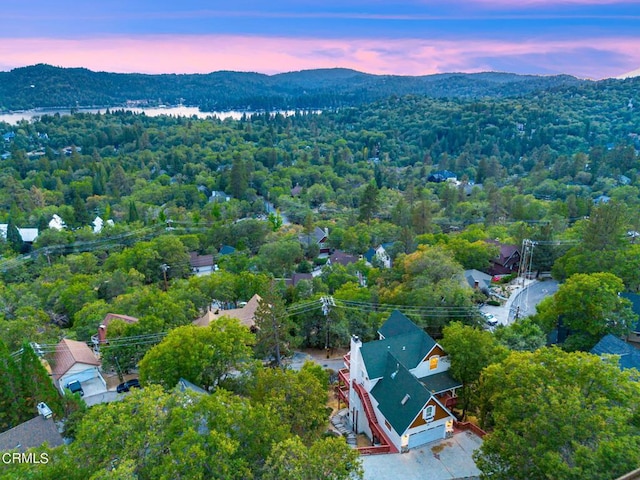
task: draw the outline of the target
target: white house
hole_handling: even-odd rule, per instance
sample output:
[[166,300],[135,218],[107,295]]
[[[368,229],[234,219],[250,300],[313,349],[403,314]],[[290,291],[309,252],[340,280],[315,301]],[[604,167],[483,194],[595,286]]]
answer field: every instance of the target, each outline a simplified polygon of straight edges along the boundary
[[64,395],[64,390],[69,383],[76,380],[82,384],[91,382],[95,384],[102,384],[106,391],[106,383],[99,370],[101,363],[86,343],[68,339],[63,339],[57,344],[52,364],[52,375],[55,383]]
[[[372,264],[374,259],[380,262],[384,268],[391,268],[391,259],[386,250],[384,245],[380,245],[376,248],[370,248],[363,256],[368,263]],[[386,244],[388,246],[390,245]]]
[[100,216],[96,216],[92,223],[93,227],[93,230],[96,234],[101,232],[105,225],[105,224],[109,226],[114,226],[114,224],[113,220],[109,219],[105,222]]
[[452,434],[455,418],[451,411],[457,400],[456,390],[463,385],[448,374],[449,361],[445,352],[438,343],[396,309],[379,330],[380,339],[363,344],[356,336],[352,337],[350,353],[345,358],[346,368],[339,371],[341,399],[348,404],[349,418],[355,432],[367,434],[374,446],[368,453],[403,452],[430,442],[442,439]]
[[49,228],[54,229],[59,231],[64,229],[66,228],[66,224],[62,218],[56,214],[54,214],[48,225],[49,225]]

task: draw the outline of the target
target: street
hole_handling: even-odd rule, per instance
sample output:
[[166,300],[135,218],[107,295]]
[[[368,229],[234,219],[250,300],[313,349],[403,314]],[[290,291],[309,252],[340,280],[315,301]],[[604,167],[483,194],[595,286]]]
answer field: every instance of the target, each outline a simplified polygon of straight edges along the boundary
[[511,295],[504,305],[498,306],[485,305],[480,308],[481,312],[494,315],[500,325],[508,325],[516,320],[516,314],[520,319],[532,315],[536,312],[536,305],[542,301],[545,297],[552,295],[558,290],[558,282],[554,280],[536,281],[529,281],[528,279],[524,289],[520,288]]

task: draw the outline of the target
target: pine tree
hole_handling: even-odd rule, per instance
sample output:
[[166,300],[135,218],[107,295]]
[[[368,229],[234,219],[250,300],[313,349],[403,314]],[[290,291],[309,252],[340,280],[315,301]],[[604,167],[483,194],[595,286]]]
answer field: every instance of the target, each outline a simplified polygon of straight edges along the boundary
[[293,324],[286,311],[282,298],[275,290],[275,285],[272,283],[264,298],[260,299],[255,315],[255,321],[257,329],[256,351],[258,355],[269,358],[273,356],[273,362],[276,367],[282,367],[282,356],[286,354],[295,341],[295,337],[292,334],[293,328]]
[[139,220],[139,216],[135,202],[132,199],[129,203],[128,218],[128,222],[134,222]]
[[23,411],[22,404],[19,391],[20,373],[4,342],[0,338],[0,433],[14,427],[22,421],[21,415]]
[[359,219],[362,221],[366,221],[368,225],[378,209],[378,188],[374,182],[370,182],[364,190],[360,200],[360,212]]
[[7,229],[6,240],[12,249],[17,253],[21,253],[23,248],[23,241],[21,236],[12,218],[9,218]]
[[26,419],[30,419],[38,413],[36,407],[39,402],[44,402],[58,415],[63,414],[62,401],[59,393],[52,382],[49,374],[29,343],[24,342],[20,359],[20,386],[21,394],[24,404]]

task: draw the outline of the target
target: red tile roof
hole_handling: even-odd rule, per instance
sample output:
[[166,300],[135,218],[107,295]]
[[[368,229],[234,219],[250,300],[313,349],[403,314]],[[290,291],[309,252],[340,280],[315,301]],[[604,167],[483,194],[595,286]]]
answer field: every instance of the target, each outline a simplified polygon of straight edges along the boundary
[[57,381],[77,363],[99,366],[100,362],[91,349],[85,343],[68,339],[63,339],[56,347],[52,369],[52,375]]

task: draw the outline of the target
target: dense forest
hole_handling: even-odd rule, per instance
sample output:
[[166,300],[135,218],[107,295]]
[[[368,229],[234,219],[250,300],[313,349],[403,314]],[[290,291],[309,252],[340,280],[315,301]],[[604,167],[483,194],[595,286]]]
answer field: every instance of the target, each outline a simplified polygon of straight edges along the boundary
[[223,71],[206,74],[179,74],[153,75],[95,72],[80,68],[60,68],[47,65],[37,65],[0,73],[0,110],[15,110],[46,107],[119,106],[132,102],[137,105],[183,104],[200,107],[202,111],[214,111],[238,109],[257,110],[332,108],[357,105],[396,95],[414,94],[435,97],[458,97],[471,98],[517,96],[539,91],[588,83],[566,75],[544,77],[503,73],[443,74],[416,77],[368,74],[346,69],[322,69],[271,75]]
[[[613,478],[638,462],[637,383],[612,362],[595,375],[600,360],[585,353],[605,334],[625,335],[637,318],[619,292],[640,292],[640,221],[637,212],[640,202],[640,114],[635,104],[640,79],[583,82],[565,78],[528,79],[496,73],[411,80],[439,86],[427,96],[395,86],[379,90],[375,81],[398,81],[346,71],[288,73],[280,98],[293,98],[312,84],[339,91],[345,106],[320,113],[248,114],[239,120],[155,117],[114,109],[105,114],[44,115],[29,122],[0,125],[0,223],[7,225],[0,260],[0,359],[0,414],[0,430],[29,418],[33,402],[21,400],[40,376],[29,342],[36,342],[47,354],[63,336],[88,343],[109,311],[138,318],[138,323],[113,323],[113,344],[103,351],[103,369],[139,370],[144,389],[125,401],[88,409],[51,400],[57,415],[71,417],[68,435],[77,441],[52,453],[55,468],[18,467],[9,474],[58,479],[77,458],[91,460],[72,477],[161,478],[157,475],[211,475],[211,464],[190,462],[187,454],[174,464],[163,453],[178,454],[189,437],[198,441],[191,453],[200,459],[219,454],[222,478],[235,469],[240,478],[287,478],[307,463],[324,472],[327,456],[350,467],[338,479],[360,472],[351,452],[322,437],[325,395],[286,395],[284,390],[302,384],[307,392],[327,391],[327,379],[310,365],[298,374],[266,367],[252,358],[277,363],[294,349],[346,347],[353,332],[368,342],[392,309],[399,308],[443,344],[452,357],[452,371],[464,384],[463,409],[490,431],[476,462],[491,478],[546,478]],[[531,260],[531,272],[550,272],[562,283],[557,294],[542,301],[535,315],[491,332],[483,329],[478,304],[500,301],[464,284],[464,269],[486,270],[497,253],[496,243],[520,246],[525,238],[539,243]],[[190,325],[213,305],[238,306],[257,293],[263,297],[254,334],[233,323],[217,322],[209,329]],[[535,408],[550,408],[559,419],[569,398],[579,428],[536,446],[527,431],[543,438],[546,426]],[[169,84],[170,77],[116,76],[72,71],[103,94],[130,80],[170,104],[147,80]],[[353,255],[353,262],[329,264],[311,239],[317,228],[327,233],[327,248]],[[205,276],[192,275],[191,252],[212,255],[219,270]],[[177,374],[215,394],[187,399],[173,389]],[[562,348],[543,348],[561,319],[570,332]],[[359,256],[383,244],[393,263],[388,267]],[[529,403],[521,385],[534,384],[550,396]],[[131,411],[150,411],[162,404],[159,418],[150,414],[126,428]],[[75,96],[77,102],[113,104],[115,97]],[[353,92],[376,92],[351,101],[339,82],[353,83]],[[166,355],[181,347],[189,350],[190,364]],[[70,72],[55,69],[45,79],[52,87]],[[54,67],[39,66],[2,75],[28,75]],[[245,425],[258,419],[257,437],[250,441]],[[20,229],[38,228],[37,239],[25,241]],[[513,467],[524,452],[539,463]],[[205,107],[204,90],[196,87],[193,103]],[[264,413],[277,411],[282,422],[272,426]],[[25,93],[16,103],[44,106]],[[624,442],[626,458],[607,456]],[[50,228],[54,214],[63,219],[65,227]],[[274,78],[247,74],[257,85]],[[284,279],[314,272],[294,285]],[[198,436],[198,425],[207,425],[210,437]],[[151,444],[134,432],[153,432]],[[99,230],[92,223],[97,215],[106,223]],[[105,418],[113,429],[96,431]],[[446,84],[457,94],[438,95]],[[536,455],[536,448],[562,455]],[[215,345],[220,357],[200,345]],[[566,375],[561,365],[570,365],[575,375]],[[101,75],[104,86],[86,78]],[[125,438],[119,451],[112,438]],[[38,84],[24,77],[31,92]],[[22,384],[20,371],[32,381]],[[227,374],[241,369],[240,379]]]

